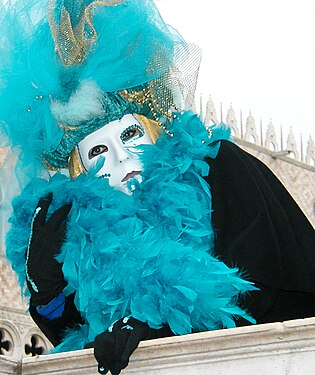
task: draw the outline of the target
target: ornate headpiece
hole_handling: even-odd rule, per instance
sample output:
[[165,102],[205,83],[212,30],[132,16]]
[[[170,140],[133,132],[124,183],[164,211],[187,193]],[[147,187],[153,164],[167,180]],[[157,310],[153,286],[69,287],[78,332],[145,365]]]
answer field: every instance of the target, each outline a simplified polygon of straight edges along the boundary
[[173,111],[185,101],[192,102],[200,60],[200,52],[198,48],[187,45],[179,35],[165,24],[152,0],[49,0],[44,12],[42,0],[16,0],[12,6],[8,6],[3,20],[11,26],[2,28],[8,31],[0,52],[3,57],[0,74],[4,78],[1,86],[0,105],[1,126],[12,145],[21,149],[24,166],[30,166],[40,160],[51,168],[67,168],[69,155],[77,144],[87,135],[110,122],[120,118],[129,113],[137,113],[153,120],[171,136],[166,124],[173,119]]

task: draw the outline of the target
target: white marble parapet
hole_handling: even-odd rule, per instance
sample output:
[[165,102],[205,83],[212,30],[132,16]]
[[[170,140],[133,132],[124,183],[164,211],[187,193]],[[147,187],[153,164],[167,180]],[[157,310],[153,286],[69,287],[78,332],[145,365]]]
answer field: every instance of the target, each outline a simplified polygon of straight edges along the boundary
[[[184,373],[200,375],[302,375],[313,375],[315,371],[315,318],[309,318],[284,322],[222,330],[142,342],[131,358],[129,366],[122,371],[122,375],[134,374],[153,375],[180,375]],[[68,375],[96,375],[97,371],[92,349],[59,354],[45,355],[29,358],[17,359],[0,356],[0,374],[8,374],[39,375],[49,374]]]
[[3,375],[9,374],[10,375],[18,375],[22,374],[21,369],[21,360],[6,356],[0,355],[0,374]]

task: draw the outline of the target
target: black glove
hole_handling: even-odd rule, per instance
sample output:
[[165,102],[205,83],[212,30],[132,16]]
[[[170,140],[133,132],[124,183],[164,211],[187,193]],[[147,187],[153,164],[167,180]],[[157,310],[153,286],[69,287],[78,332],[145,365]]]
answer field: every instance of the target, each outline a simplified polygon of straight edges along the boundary
[[109,370],[112,375],[117,375],[129,364],[129,358],[138,346],[140,341],[170,336],[174,335],[173,334],[168,326],[159,329],[152,329],[147,324],[131,317],[129,318],[124,318],[119,320],[105,332],[97,336],[92,344],[86,347],[94,347],[94,354],[98,364],[98,370],[100,374],[106,374]]
[[64,310],[61,317],[50,320],[43,316],[38,313],[36,307],[31,305],[29,309],[30,314],[33,320],[48,339],[55,347],[60,344],[63,340],[65,335],[65,331],[73,328],[76,326],[86,324],[80,314],[74,303],[75,294],[70,294],[72,295],[67,296],[65,301]]
[[65,235],[66,227],[66,218],[71,208],[71,204],[64,205],[53,213],[46,223],[47,212],[52,200],[52,195],[51,193],[45,197],[40,199],[34,214],[32,222],[31,234],[28,248],[26,252],[26,277],[27,285],[31,294],[31,303],[34,305],[44,305],[48,303],[60,293],[67,284],[64,278],[62,270],[62,265],[56,261],[55,257],[59,252]]

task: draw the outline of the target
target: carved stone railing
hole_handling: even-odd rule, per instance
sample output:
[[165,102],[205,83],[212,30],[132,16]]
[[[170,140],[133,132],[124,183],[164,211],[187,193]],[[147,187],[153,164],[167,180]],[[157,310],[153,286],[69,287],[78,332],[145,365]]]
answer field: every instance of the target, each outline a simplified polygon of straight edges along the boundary
[[[16,310],[9,307],[0,306],[0,355],[12,358],[30,357],[45,353],[52,348],[51,344],[37,326],[35,326],[30,316],[21,311]],[[0,367],[0,375],[2,375],[1,366]]]
[[[207,375],[211,374],[224,375],[313,375],[315,370],[315,318],[308,318],[299,320],[222,330],[142,342],[139,347],[132,356],[128,367],[122,371],[122,375],[134,374],[151,375],[175,375],[190,374]],[[65,353],[39,356],[31,358],[16,359],[0,356],[0,362],[1,374],[42,375],[46,374],[55,375],[97,375],[96,363],[91,349],[85,350]]]

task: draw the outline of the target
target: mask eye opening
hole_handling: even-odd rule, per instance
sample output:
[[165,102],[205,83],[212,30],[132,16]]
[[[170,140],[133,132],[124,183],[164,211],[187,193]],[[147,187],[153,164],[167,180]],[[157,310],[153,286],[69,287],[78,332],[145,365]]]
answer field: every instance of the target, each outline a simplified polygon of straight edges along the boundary
[[145,132],[144,128],[141,125],[137,124],[133,124],[129,126],[121,133],[120,138],[122,144],[126,144],[132,141],[134,141],[144,136]]
[[88,159],[90,160],[97,156],[98,156],[108,151],[108,147],[106,145],[100,144],[102,145],[98,145],[94,146],[89,150],[88,155]]

